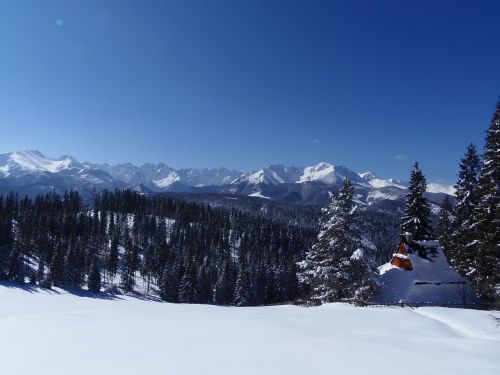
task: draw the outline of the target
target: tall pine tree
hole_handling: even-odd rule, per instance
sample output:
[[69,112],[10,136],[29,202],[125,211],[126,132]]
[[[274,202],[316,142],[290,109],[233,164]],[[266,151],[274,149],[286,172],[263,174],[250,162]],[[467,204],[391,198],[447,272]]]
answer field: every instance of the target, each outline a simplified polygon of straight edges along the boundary
[[121,278],[121,286],[125,292],[132,292],[134,288],[135,284],[135,273],[137,269],[136,267],[138,263],[136,249],[137,247],[133,244],[132,240],[127,232],[125,235],[126,236],[120,276]]
[[500,301],[500,99],[487,133],[484,155],[480,173],[478,191],[480,198],[475,213],[475,222],[473,228],[477,238],[472,244],[476,253],[476,269],[473,276],[473,282],[483,297],[492,300]]
[[248,306],[250,303],[250,281],[249,277],[246,263],[244,259],[242,259],[240,255],[238,273],[236,281],[235,288],[233,295],[233,301],[234,305],[239,306]]
[[402,229],[403,233],[410,233],[414,240],[420,240],[427,239],[430,233],[430,222],[429,218],[430,212],[430,208],[427,200],[424,195],[427,188],[426,178],[416,162],[410,176],[409,191],[405,206],[404,214],[402,218]]
[[475,255],[475,250],[469,245],[473,240],[475,236],[473,228],[474,218],[474,213],[478,203],[478,177],[480,169],[480,159],[474,145],[470,144],[464,157],[461,161],[457,184],[455,186],[456,191],[457,203],[455,211],[455,219],[453,225],[454,230],[451,239],[451,243],[447,252],[450,262],[455,269],[463,275],[467,274],[473,267]]
[[446,195],[443,200],[440,207],[439,216],[435,231],[437,237],[445,253],[449,256],[451,249],[452,244],[453,222],[454,218],[453,213],[453,207],[449,195]]
[[88,290],[94,292],[99,292],[101,288],[101,279],[99,263],[97,256],[95,256],[91,263],[90,270],[88,278]]
[[298,277],[300,283],[306,286],[307,290],[303,302],[309,305],[316,305],[326,302],[351,299],[368,299],[372,288],[373,264],[369,258],[369,250],[362,238],[357,225],[357,208],[353,201],[353,186],[349,179],[345,179],[339,195],[333,195],[327,206],[322,209],[322,215],[320,219],[320,228],[317,241],[307,253],[304,261],[298,263],[299,268]]

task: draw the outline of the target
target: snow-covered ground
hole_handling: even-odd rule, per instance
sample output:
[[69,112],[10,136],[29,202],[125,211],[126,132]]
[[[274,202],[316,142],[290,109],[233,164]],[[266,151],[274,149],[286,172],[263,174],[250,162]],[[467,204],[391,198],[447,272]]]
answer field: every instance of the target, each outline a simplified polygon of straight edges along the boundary
[[133,375],[152,374],[382,374],[500,374],[500,341],[499,312],[439,308],[355,307],[344,304],[330,304],[315,308],[286,306],[242,308],[195,305],[178,305],[124,296],[109,298],[92,298],[84,292],[76,295],[61,290],[49,291],[28,287],[22,289],[11,284],[0,284],[0,368],[2,374],[28,375],[107,374]]

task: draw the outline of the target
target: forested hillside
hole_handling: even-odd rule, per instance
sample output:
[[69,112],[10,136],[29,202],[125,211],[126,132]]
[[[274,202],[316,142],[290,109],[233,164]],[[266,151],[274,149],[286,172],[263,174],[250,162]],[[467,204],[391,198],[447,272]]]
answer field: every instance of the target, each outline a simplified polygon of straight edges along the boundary
[[75,191],[62,196],[52,194],[19,200],[13,195],[0,199],[0,276],[4,279],[23,281],[25,277],[46,287],[54,286],[77,288],[87,285],[90,290],[98,291],[105,283],[116,282],[126,293],[134,290],[138,275],[165,300],[175,302],[249,305],[278,303],[292,300],[296,292],[295,264],[314,239],[314,230],[254,216],[235,210],[226,210],[164,197],[149,198],[129,191],[106,192],[96,195],[93,207],[86,206]]
[[[0,278],[40,284],[45,287],[88,288],[95,291],[117,287],[124,292],[140,291],[159,295],[165,301],[192,303],[255,305],[280,303],[294,300],[297,293],[296,263],[301,260],[316,239],[318,207],[277,206],[266,201],[264,210],[259,202],[242,204],[231,198],[231,204],[222,206],[213,202],[198,203],[192,198],[186,199],[163,196],[147,196],[126,190],[98,193],[91,204],[86,203],[76,191],[61,196],[53,194],[21,199],[13,194],[0,198]],[[398,230],[398,221],[387,213],[363,212],[363,225],[369,238],[381,246],[377,256],[382,263],[390,252]]]

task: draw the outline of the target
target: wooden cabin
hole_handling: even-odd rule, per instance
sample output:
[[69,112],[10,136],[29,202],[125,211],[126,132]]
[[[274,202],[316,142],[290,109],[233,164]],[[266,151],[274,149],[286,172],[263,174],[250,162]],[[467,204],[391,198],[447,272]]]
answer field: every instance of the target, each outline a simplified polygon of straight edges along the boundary
[[393,257],[390,263],[395,266],[401,269],[409,271],[413,270],[413,266],[410,259],[409,260],[408,251],[405,244],[401,241],[395,254],[393,254]]

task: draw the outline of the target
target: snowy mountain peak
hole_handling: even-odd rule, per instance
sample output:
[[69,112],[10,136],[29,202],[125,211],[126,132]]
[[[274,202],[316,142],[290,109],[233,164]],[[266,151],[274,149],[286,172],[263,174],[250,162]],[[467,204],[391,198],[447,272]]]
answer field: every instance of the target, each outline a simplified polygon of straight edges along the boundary
[[303,174],[300,176],[299,183],[314,181],[316,181],[328,184],[340,184],[348,177],[355,185],[368,186],[370,185],[354,172],[343,166],[336,166],[325,162],[321,162],[316,165],[304,168]]
[[[400,189],[405,189],[408,187],[408,183],[404,181],[392,178],[387,179],[383,179],[379,177],[373,172],[365,172],[358,175],[368,182],[372,187],[377,188],[392,187],[396,187]],[[455,190],[453,186],[434,182],[429,182],[427,188],[427,192],[432,193],[444,193],[450,195],[455,195]]]
[[[180,180],[180,177],[178,173],[174,171],[170,173],[164,178],[156,180],[153,180],[153,183],[159,188],[166,188],[173,184],[174,183]],[[160,169],[159,172],[161,171]]]
[[285,183],[295,183],[302,173],[302,169],[297,167],[291,167],[280,164],[276,164],[256,171],[243,174],[232,182],[232,184],[247,183],[251,185],[265,184],[268,185],[275,185]]
[[81,168],[81,166],[74,158],[68,157],[64,157],[57,159],[52,159],[47,157],[37,150],[22,150],[0,155],[0,171],[4,177],[21,174],[30,173],[42,173],[47,172],[54,173],[58,173],[63,170],[75,167]]
[[361,173],[359,173],[359,176],[367,181],[378,178],[378,177],[374,172],[368,171],[367,172]]
[[367,171],[369,172],[360,173],[359,176],[369,183],[372,186],[376,188],[391,187],[396,187],[401,189],[405,189],[408,185],[403,181],[391,178],[389,179],[383,179],[379,177],[373,172]]

